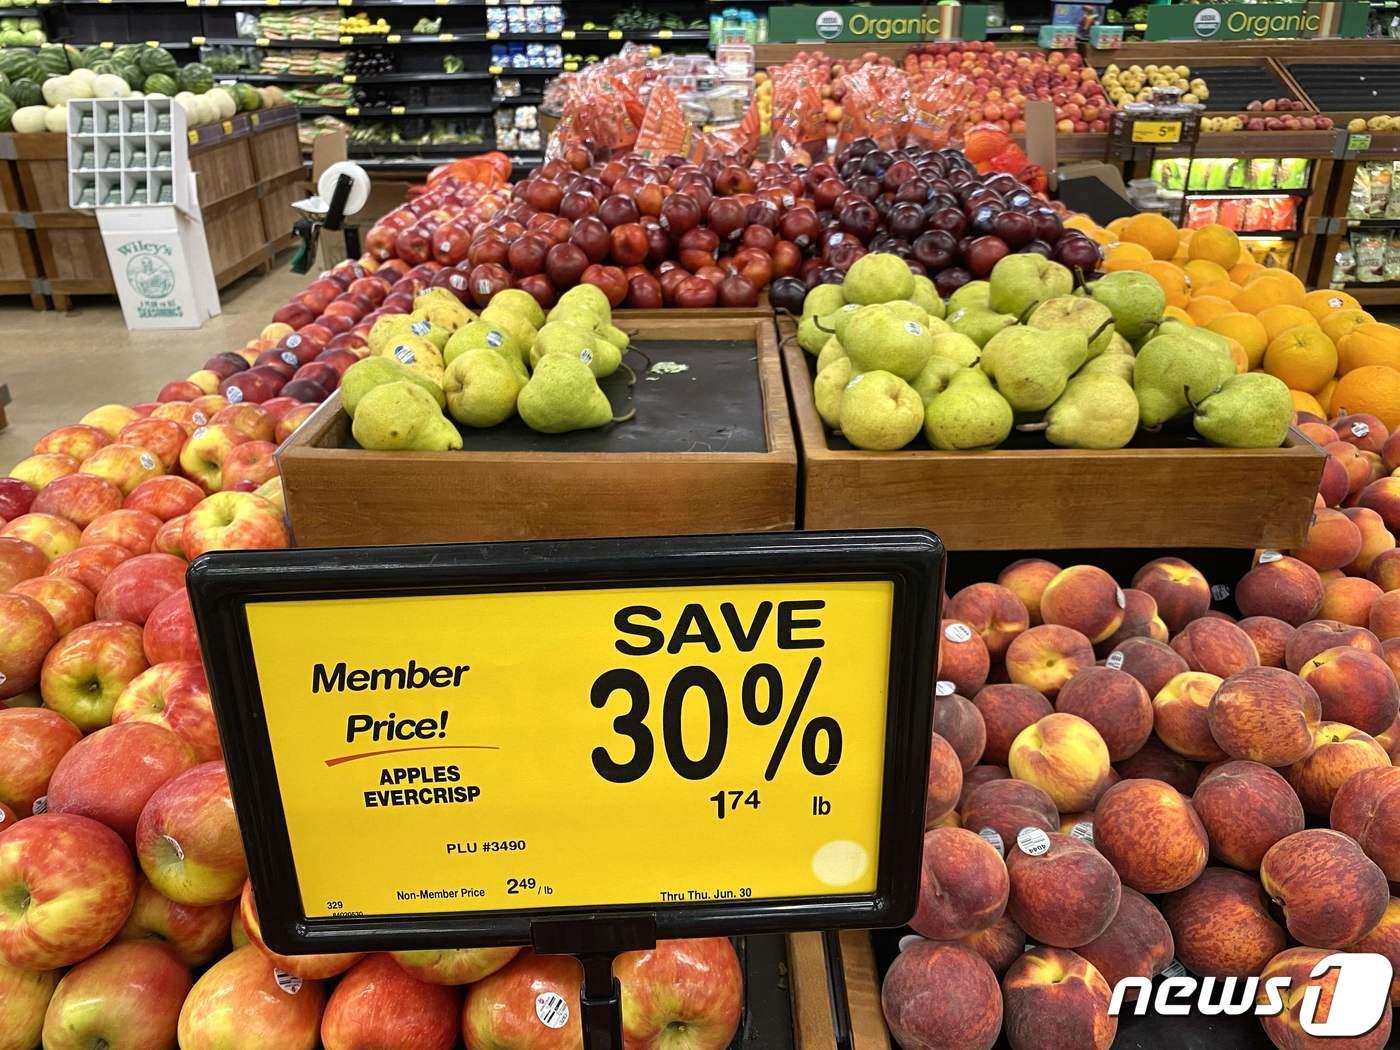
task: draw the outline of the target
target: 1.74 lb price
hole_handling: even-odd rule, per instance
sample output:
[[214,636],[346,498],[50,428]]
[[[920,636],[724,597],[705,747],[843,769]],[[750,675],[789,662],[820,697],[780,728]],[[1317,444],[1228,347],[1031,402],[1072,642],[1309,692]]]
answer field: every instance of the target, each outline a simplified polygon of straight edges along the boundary
[[[718,675],[708,667],[693,665],[679,669],[667,684],[662,705],[662,742],[667,762],[678,775],[689,780],[705,780],[718,770],[727,750],[730,723],[729,698]],[[613,731],[631,743],[631,753],[621,760],[604,745],[592,751],[593,767],[603,779],[613,783],[632,783],[647,774],[657,751],[653,732],[646,722],[651,706],[651,692],[645,677],[631,668],[616,668],[599,675],[589,693],[592,706],[601,710],[620,692],[628,702],[627,709],[613,719]],[[833,717],[823,714],[803,721],[804,710],[822,667],[821,657],[812,658],[784,719],[763,775],[770,783],[777,775],[790,742],[800,729],[801,763],[812,776],[829,775],[839,764],[843,744],[841,724]],[[780,671],[770,663],[758,663],[747,669],[740,691],[740,708],[746,724],[763,728],[777,723],[784,709],[784,683]],[[696,702],[703,702],[707,718],[707,735],[703,751],[695,758],[688,753],[681,733],[686,703],[697,692]]]

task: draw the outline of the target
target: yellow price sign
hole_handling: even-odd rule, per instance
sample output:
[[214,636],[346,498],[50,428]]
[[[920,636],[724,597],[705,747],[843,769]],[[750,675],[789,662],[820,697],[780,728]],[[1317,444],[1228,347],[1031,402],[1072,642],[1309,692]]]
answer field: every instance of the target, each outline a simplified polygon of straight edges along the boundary
[[206,38],[202,36],[196,36],[191,38],[191,46],[203,46],[206,42]]
[[402,106],[390,106],[390,114],[394,116],[400,116],[406,114],[406,107]]
[[562,68],[567,72],[575,72],[578,68],[578,63],[571,61],[569,62],[565,62]]
[[338,44],[345,45],[353,43],[355,38],[350,35],[341,35],[338,39]]
[[1182,134],[1182,121],[1135,121],[1132,126],[1131,142],[1144,143],[1167,144],[1179,142]]
[[260,37],[255,39],[255,45],[259,47],[267,47],[269,44],[269,39],[265,37]]
[[671,39],[673,35],[673,31],[669,29],[660,29],[657,34],[658,38],[665,40]]
[[445,32],[437,34],[437,39],[442,42],[450,42],[455,41],[456,38],[454,34]]
[[231,120],[222,121],[222,128],[225,134],[232,134],[233,130],[233,124]]
[[345,108],[343,112],[345,116],[353,117],[359,115],[360,111],[358,107],[351,106]]
[[488,73],[492,75],[501,75],[504,71],[503,67],[497,65],[488,66]]
[[621,40],[624,34],[619,30],[610,30],[608,33],[608,39],[613,40]]
[[485,38],[489,41],[499,39],[500,35],[499,31],[489,30],[485,32]]
[[561,30],[560,37],[564,40],[572,40],[576,38],[576,33],[574,30],[567,29]]
[[[350,917],[428,918],[625,906],[686,911],[837,898],[874,900],[893,879],[910,882],[882,850],[890,826],[910,831],[909,858],[917,855],[923,807],[886,793],[894,770],[921,794],[926,776],[930,663],[911,631],[935,639],[937,563],[916,587],[890,573],[732,573],[733,579],[668,584],[637,571],[608,586],[519,581],[505,588],[463,592],[299,596],[283,571],[265,577],[279,598],[220,606],[245,653],[233,685],[212,630],[205,648],[223,727],[255,710],[258,727],[229,766],[241,823],[258,837],[262,814],[241,792],[256,761],[258,783],[277,785],[276,814],[285,827],[287,903],[310,931]],[[658,854],[656,843],[685,841],[684,853]],[[754,539],[723,543],[758,550]],[[812,543],[798,533],[786,547]]]
[[199,141],[199,133],[195,130],[190,130],[187,134],[187,139],[190,145],[197,145]]
[[357,81],[357,76],[353,74],[346,74],[341,77],[341,82],[345,84],[355,84]]
[[388,34],[386,37],[386,43],[393,44],[397,44],[401,42],[402,38],[400,34]]

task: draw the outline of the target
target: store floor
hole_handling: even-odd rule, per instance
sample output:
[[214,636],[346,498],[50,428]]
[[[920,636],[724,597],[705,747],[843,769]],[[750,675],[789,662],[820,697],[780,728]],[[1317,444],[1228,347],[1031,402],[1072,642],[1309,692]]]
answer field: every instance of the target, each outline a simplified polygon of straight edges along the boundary
[[0,433],[0,470],[28,455],[36,439],[56,426],[75,421],[96,406],[110,402],[129,403],[153,399],[163,383],[189,375],[214,353],[242,345],[262,328],[280,305],[306,286],[310,278],[287,270],[290,253],[285,253],[270,276],[250,275],[222,290],[222,314],[198,330],[128,332],[115,298],[79,297],[72,312],[34,312],[25,298],[0,298],[0,383],[9,388],[11,402],[4,410],[10,426]]

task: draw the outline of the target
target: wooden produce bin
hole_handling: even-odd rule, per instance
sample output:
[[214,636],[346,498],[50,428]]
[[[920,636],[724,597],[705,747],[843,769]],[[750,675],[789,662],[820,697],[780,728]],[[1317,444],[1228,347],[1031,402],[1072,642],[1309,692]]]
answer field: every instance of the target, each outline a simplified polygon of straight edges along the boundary
[[[370,452],[354,447],[349,419],[335,394],[280,448],[279,459],[295,542],[304,547],[791,530],[796,524],[797,458],[772,320],[714,317],[701,326],[693,320],[659,319],[631,324],[633,347],[624,358],[638,380],[630,393],[637,422],[562,435],[537,435],[517,419],[490,430],[464,431],[464,450],[448,452]],[[621,369],[602,383],[619,415],[626,412],[627,382]],[[688,364],[688,371],[666,375],[647,372],[658,360]]]
[[[837,1045],[834,1034],[821,935],[816,933],[788,934],[788,952],[792,981],[792,1001],[795,1043],[799,1050],[829,1050]],[[869,931],[848,929],[840,934],[844,980],[850,1013],[853,1050],[888,1050],[892,1045],[884,1020],[880,998],[880,983]]]
[[17,167],[12,158],[0,157],[0,295],[24,295],[29,297],[35,309],[44,309],[47,305],[40,279],[41,275],[30,225],[19,213],[23,212],[22,197],[19,185]]
[[1254,450],[1219,449],[1199,444],[1097,451],[1036,447],[970,452],[937,452],[922,444],[898,452],[863,452],[829,436],[812,399],[811,358],[796,343],[790,321],[781,323],[782,350],[802,454],[801,520],[804,529],[923,527],[938,533],[949,550],[1128,548],[1289,548],[1301,544],[1308,530],[1325,457],[1320,448],[1293,430],[1283,448]]
[[22,204],[34,231],[43,284],[57,309],[70,309],[73,295],[116,294],[95,213],[68,208],[67,137],[61,134],[3,135],[7,149],[12,150],[18,171]]

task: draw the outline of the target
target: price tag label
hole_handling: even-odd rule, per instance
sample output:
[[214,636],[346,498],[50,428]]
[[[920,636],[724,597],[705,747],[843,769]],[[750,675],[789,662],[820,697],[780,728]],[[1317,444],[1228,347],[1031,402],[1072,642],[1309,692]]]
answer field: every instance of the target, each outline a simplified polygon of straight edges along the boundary
[[453,42],[456,38],[453,33],[438,33],[437,39],[441,42]]
[[403,106],[392,106],[390,109],[390,114],[394,116],[403,116],[406,112],[406,108]]
[[561,31],[560,36],[562,40],[572,40],[576,38],[576,33],[574,30],[566,29]]
[[673,35],[673,31],[669,29],[660,29],[657,34],[659,39],[666,40],[672,39]]
[[489,30],[484,34],[488,41],[499,39],[500,35],[499,31]]
[[353,43],[355,38],[350,35],[341,35],[338,39],[339,44],[344,45]]
[[[612,904],[655,911],[660,934],[664,915],[742,914],[771,902],[877,902],[908,869],[893,865],[895,839],[913,860],[921,841],[922,813],[904,804],[893,784],[922,782],[927,763],[930,669],[921,645],[933,640],[942,551],[927,537],[897,532],[904,548],[871,562],[865,535],[837,553],[796,534],[775,554],[772,540],[686,538],[685,549],[749,553],[727,571],[713,554],[701,580],[677,547],[660,544],[611,564],[608,586],[587,586],[569,567],[597,543],[554,544],[551,564],[495,560],[489,582],[470,561],[446,565],[441,547],[415,572],[395,549],[397,594],[363,588],[365,563],[329,570],[295,551],[254,562],[222,556],[201,563],[212,574],[191,585],[198,611],[225,611],[206,639],[213,691],[221,717],[258,724],[245,750],[228,764],[241,826],[283,857],[251,849],[265,935],[273,948],[305,935],[285,922],[290,909],[307,932],[377,917],[400,931],[419,921],[457,930],[462,945],[503,937],[547,912],[561,918]],[[246,576],[255,593],[229,601],[230,567]],[[272,812],[291,854],[260,838]],[[277,792],[248,794],[254,765]],[[657,853],[660,841],[686,841],[684,852]],[[899,892],[911,912],[917,886]],[[291,567],[300,563],[308,574],[301,588]]]
[[1025,26],[1017,24],[1009,26],[1009,32],[1018,34],[1025,32]]
[[1131,141],[1135,143],[1145,143],[1166,144],[1180,142],[1182,130],[1182,121],[1135,121],[1132,126]]
[[608,32],[608,39],[613,40],[620,40],[624,37],[622,31],[613,29]]
[[565,72],[575,72],[578,68],[578,62],[565,62],[562,68]]
[[499,75],[503,73],[503,67],[496,65],[488,67],[488,73],[495,75]]
[[353,84],[357,83],[357,76],[353,74],[347,74],[341,77],[341,83],[354,85]]
[[260,116],[256,113],[249,113],[248,118],[251,127],[256,128],[260,126]]
[[386,37],[386,43],[393,44],[397,44],[401,42],[402,38],[400,34],[388,34]]
[[206,37],[202,36],[196,36],[191,38],[191,46],[203,46],[206,42]]
[[199,141],[199,136],[197,130],[190,130],[187,134],[187,138],[190,145],[197,145]]
[[265,37],[260,37],[255,39],[255,45],[259,47],[267,47],[269,44],[269,39]]
[[265,0],[266,6],[271,7],[275,7],[280,6],[281,0]]
[[344,115],[351,117],[358,116],[360,112],[359,107],[350,106],[344,109]]
[[233,124],[231,120],[222,121],[222,127],[225,134],[232,134],[233,130]]
[[1368,133],[1348,133],[1347,148],[1347,152],[1355,152],[1368,150],[1371,146],[1372,142],[1372,135]]
[[185,0],[186,6],[192,8],[196,8],[200,7],[200,0]]

